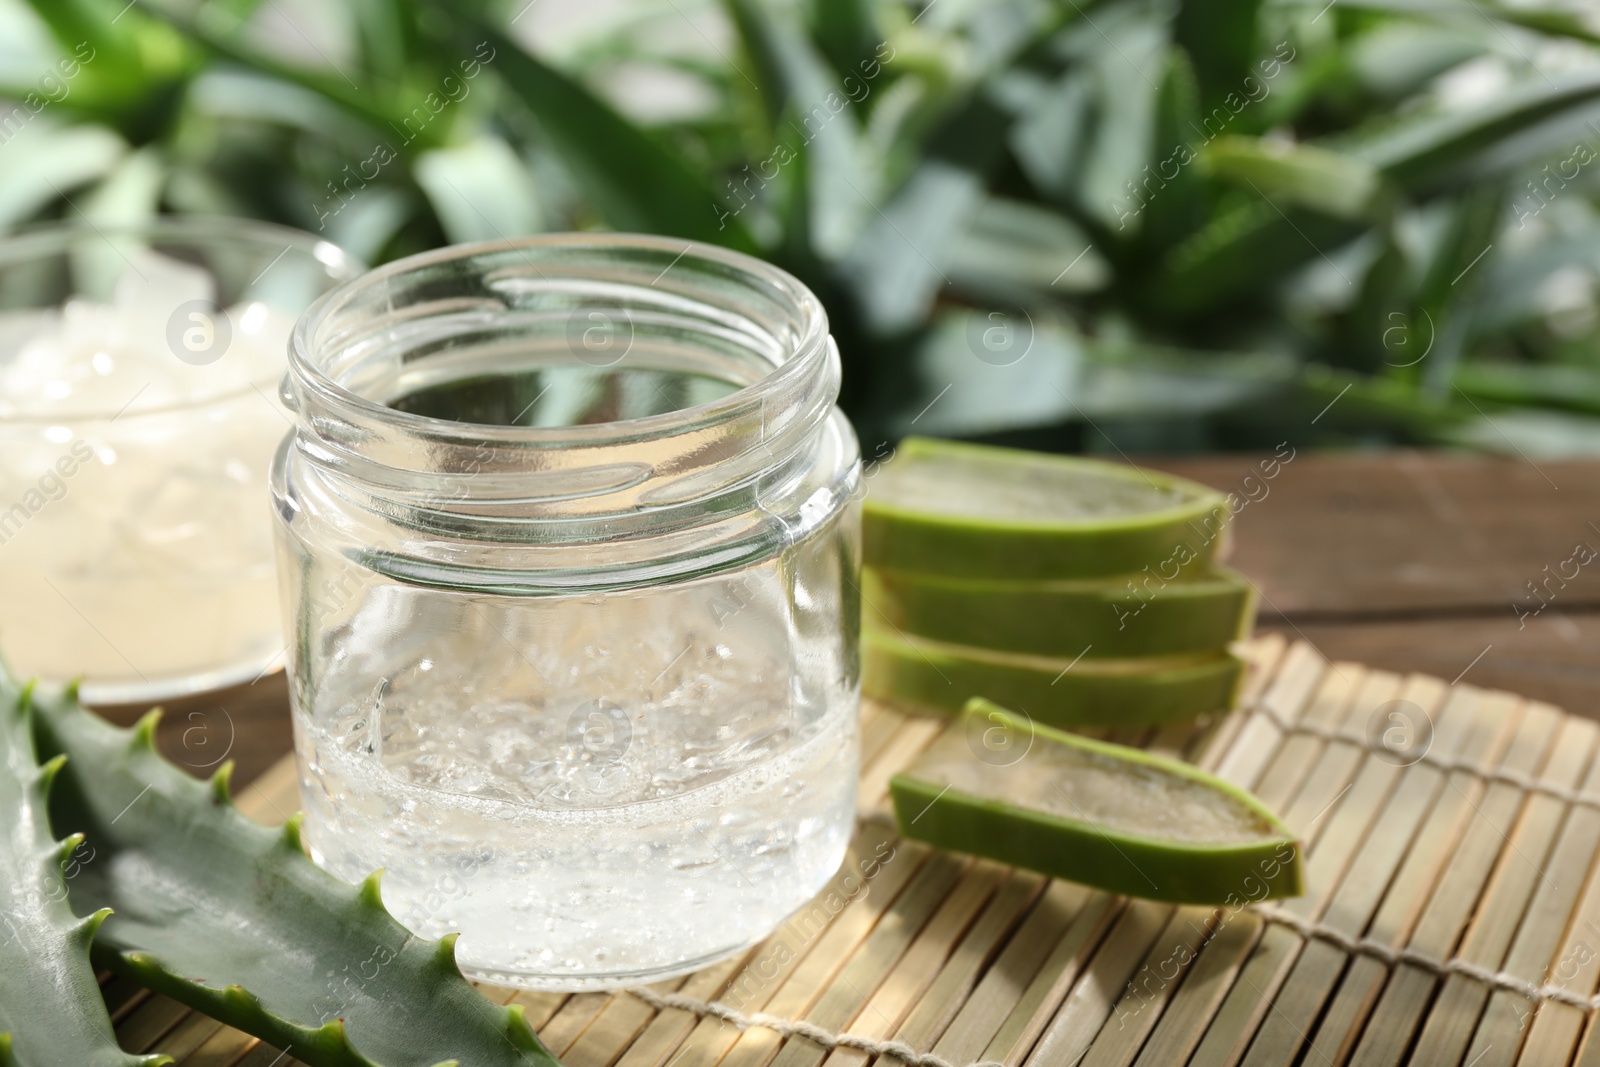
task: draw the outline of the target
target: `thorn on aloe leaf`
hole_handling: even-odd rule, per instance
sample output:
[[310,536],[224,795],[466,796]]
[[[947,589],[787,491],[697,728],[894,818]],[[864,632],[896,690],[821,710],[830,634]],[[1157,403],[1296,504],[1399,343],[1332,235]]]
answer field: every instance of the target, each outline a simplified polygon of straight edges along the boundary
[[64,866],[73,854],[85,839],[83,833],[74,833],[57,842],[54,851],[54,856],[58,864]]
[[210,780],[213,801],[218,804],[231,804],[231,779],[235,763],[231,760],[226,760],[218,768]]
[[113,913],[113,909],[106,907],[98,910],[82,920],[78,927],[78,933],[85,945],[91,943],[96,932],[109,916]]
[[258,1012],[260,1008],[260,1001],[240,984],[230,984],[223,990],[223,998],[230,1008],[242,1012]]
[[66,755],[57,755],[40,766],[38,780],[44,791],[48,793],[55,779],[67,760]]
[[523,1005],[513,1004],[506,1007],[508,1018],[507,1027],[508,1037],[517,1048],[530,1050],[541,1047],[536,1033],[526,1019]]
[[292,851],[302,854],[306,852],[302,832],[302,825],[305,817],[303,812],[297,812],[286,820],[279,838],[280,842]]
[[359,900],[363,906],[380,910],[384,910],[381,894],[381,881],[384,870],[379,868],[367,876],[361,883],[359,895]]
[[449,971],[457,970],[455,947],[460,935],[455,932],[443,934],[438,941],[435,951],[438,962]]
[[141,749],[154,752],[156,731],[163,713],[162,709],[158,707],[149,710],[139,719],[133,730],[133,735],[129,745],[130,750],[137,751]]
[[312,1033],[313,1040],[324,1042],[334,1047],[354,1053],[354,1049],[351,1045],[347,1033],[343,1018],[336,1017],[331,1019]]

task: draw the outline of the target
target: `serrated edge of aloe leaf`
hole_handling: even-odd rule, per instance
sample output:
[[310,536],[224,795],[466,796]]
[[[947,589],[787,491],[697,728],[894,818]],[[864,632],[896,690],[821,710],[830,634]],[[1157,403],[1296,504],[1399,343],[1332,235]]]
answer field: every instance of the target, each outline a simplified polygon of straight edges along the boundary
[[[1273,833],[1238,844],[1191,842],[1134,833],[944,786],[915,777],[915,766],[892,777],[890,787],[899,833],[944,848],[971,853],[1125,895],[1181,903],[1237,906],[1256,901],[1296,896],[1304,892],[1303,846],[1277,815],[1249,791],[1187,763],[1129,747],[1079,736],[1045,726],[981,698],[974,698],[950,728],[962,730],[968,717],[977,715],[1040,741],[1062,745],[1195,782],[1226,795],[1259,817]],[[1155,883],[1127,853],[1156,853],[1172,858],[1182,876]],[[1099,862],[1101,877],[1084,880],[1085,868]],[[1064,836],[1077,839],[1077,849],[1060,850]],[[1241,861],[1255,865],[1242,879],[1237,874]],[[1099,854],[1086,863],[1084,852]]]
[[1192,498],[1180,505],[1101,520],[1042,520],[996,519],[951,515],[875,501],[869,491],[863,503],[864,511],[893,519],[980,532],[1072,535],[1120,532],[1189,521],[1222,507],[1226,513],[1227,494],[1195,481],[1153,469],[1079,456],[1058,455],[997,446],[919,437],[904,438],[890,462],[914,460],[918,455],[1015,453],[1019,461],[1079,469],[1095,469],[1121,481],[1151,480],[1168,489],[1182,489]]
[[1057,727],[1158,725],[1193,719],[1235,707],[1248,665],[1226,649],[1210,654],[1073,662],[1067,659],[1014,654],[944,643],[865,627],[860,638],[863,695],[915,708],[958,714],[972,697],[985,697],[1021,708],[1038,722]]
[[[122,773],[175,805],[192,804],[199,817],[221,819],[218,836],[240,842],[238,856],[266,868],[279,863],[293,866],[276,876],[322,887],[305,893],[327,892],[328,914],[362,913],[392,926],[398,956],[410,949],[416,974],[431,984],[421,987],[414,1010],[422,1010],[449,996],[482,1000],[483,1019],[491,1028],[478,1036],[498,1035],[528,1064],[557,1067],[558,1062],[540,1043],[519,1006],[499,1006],[476,992],[461,974],[455,960],[455,934],[432,942],[411,933],[382,906],[378,871],[354,887],[321,870],[305,854],[298,815],[276,830],[261,826],[238,812],[230,797],[231,761],[223,764],[206,783],[190,777],[166,761],[154,747],[159,708],[146,713],[131,730],[116,728],[82,707],[70,686],[59,701],[35,701],[31,690],[20,696],[33,706],[36,729],[63,735],[85,731],[78,744],[130,757]],[[156,954],[131,946],[118,947],[103,936],[96,943],[96,957],[103,965],[179,1002],[254,1035],[316,1067],[381,1067],[354,1046],[341,1017],[313,1027],[272,1014],[255,994],[236,983],[219,988],[188,980],[167,967]],[[9,678],[0,672],[0,692],[13,688]]]
[[[72,1029],[74,1047],[62,1049],[64,1036],[59,1017],[42,1021],[41,1025],[55,1024],[50,1034],[51,1058],[45,1061],[21,1061],[17,1049],[18,1034],[0,1031],[0,1067],[45,1067],[69,1061],[76,1067],[155,1067],[172,1062],[169,1056],[131,1054],[120,1048],[90,961],[90,948],[96,931],[111,912],[105,908],[83,918],[72,913],[63,868],[83,841],[81,833],[56,838],[48,822],[49,793],[67,759],[59,755],[41,764],[37,761],[31,721],[32,712],[25,700],[17,699],[0,706],[0,728],[6,759],[0,762],[0,774],[13,775],[20,803],[26,807],[8,815],[18,832],[31,822],[34,839],[4,876],[22,881],[31,867],[38,871],[39,926],[51,928],[60,935],[53,954],[60,969],[34,975],[41,989],[49,988],[48,1002],[61,1012],[80,1012]],[[76,1045],[78,1037],[97,1042],[92,1048]],[[37,953],[23,963],[25,967],[38,964]],[[83,995],[77,1004],[67,995],[75,991]],[[6,944],[18,938],[8,931]]]

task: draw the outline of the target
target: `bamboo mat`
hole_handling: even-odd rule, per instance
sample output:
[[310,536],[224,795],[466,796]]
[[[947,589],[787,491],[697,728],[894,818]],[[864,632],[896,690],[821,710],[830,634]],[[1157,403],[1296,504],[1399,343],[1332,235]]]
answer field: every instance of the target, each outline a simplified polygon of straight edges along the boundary
[[[888,818],[887,780],[940,732],[945,720],[865,706],[859,831],[840,876],[814,904],[745,956],[640,992],[561,995],[484,989],[500,1002],[516,1001],[566,1067],[925,1067],[1221,1064],[1600,1065],[1593,996],[1600,977],[1600,880],[1591,868],[1600,840],[1600,726],[1509,694],[1325,661],[1309,646],[1266,636],[1247,645],[1252,668],[1240,711],[1208,722],[1103,736],[1189,759],[1257,792],[1282,815],[1308,848],[1308,895],[1283,904],[1232,911],[1134,901],[897,839]],[[186,1067],[288,1067],[298,1061],[172,1002],[112,979],[104,986],[121,1041],[129,1050],[166,1052]],[[292,766],[285,760],[238,798],[245,812],[274,823],[297,807]],[[1395,701],[1409,701],[1432,721],[1432,746],[1414,763],[1381,747]]]

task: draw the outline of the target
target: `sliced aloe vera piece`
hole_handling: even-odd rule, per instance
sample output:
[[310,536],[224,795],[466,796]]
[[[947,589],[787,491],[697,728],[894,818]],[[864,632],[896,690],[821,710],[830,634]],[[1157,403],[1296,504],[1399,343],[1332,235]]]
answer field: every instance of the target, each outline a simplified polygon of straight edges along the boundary
[[1054,726],[1145,726],[1182,720],[1233,707],[1244,675],[1245,663],[1228,653],[1096,661],[1039,657],[947,644],[870,627],[862,630],[862,691],[871,698],[956,713],[973,697],[983,697],[1024,710],[1036,721]]
[[1211,652],[1247,635],[1253,624],[1255,600],[1253,587],[1238,573],[1217,566],[1167,580],[1152,572],[1101,579],[1043,582],[1005,582],[900,573],[869,568],[862,572],[862,593],[871,621],[882,620],[895,629],[943,642],[1011,652],[1092,660]]
[[1193,766],[1126,747],[1094,741],[1053,730],[981,699],[969,703],[960,723],[945,732],[912,767],[890,781],[900,833],[943,848],[975,854],[1118,893],[1173,902],[1238,906],[1257,900],[1298,895],[1304,890],[1299,847],[1289,829],[1254,796]]
[[959,577],[1011,580],[1101,577],[1138,572],[1148,566],[1164,572],[1212,559],[1231,513],[1223,494],[1184,479],[1123,464],[930,439],[907,438],[893,457],[872,475],[863,511],[863,563],[886,570]]

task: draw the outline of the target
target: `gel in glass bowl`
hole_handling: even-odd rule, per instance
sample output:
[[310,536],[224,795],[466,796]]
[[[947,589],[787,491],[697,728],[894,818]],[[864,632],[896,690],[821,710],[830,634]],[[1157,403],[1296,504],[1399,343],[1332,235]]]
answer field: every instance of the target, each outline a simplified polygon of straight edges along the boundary
[[278,395],[293,323],[316,296],[360,270],[337,246],[299,231],[230,219],[157,218],[132,226],[63,223],[0,240],[0,600],[28,607],[0,618],[0,652],[17,675],[59,682],[82,677],[85,700],[105,704],[162,699],[250,680],[283,659],[267,487],[270,457],[291,423]]

